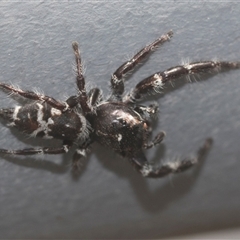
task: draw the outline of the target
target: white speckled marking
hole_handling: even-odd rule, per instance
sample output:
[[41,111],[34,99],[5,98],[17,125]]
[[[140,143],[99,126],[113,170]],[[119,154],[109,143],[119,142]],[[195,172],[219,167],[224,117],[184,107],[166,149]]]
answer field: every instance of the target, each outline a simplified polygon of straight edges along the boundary
[[77,149],[76,152],[80,155],[85,157],[86,155],[86,151],[82,149]]
[[112,79],[115,84],[119,83],[121,80],[118,79],[116,75],[112,75]]
[[162,82],[162,77],[158,74],[156,74],[152,77],[154,77],[153,88],[155,92],[159,93],[161,90],[164,84]]
[[22,107],[20,106],[16,106],[14,110],[13,116],[12,117],[14,121],[17,120],[19,120],[19,118],[17,118],[18,113],[20,108]]
[[68,152],[69,148],[67,145],[63,145],[63,148],[66,153]]
[[142,175],[145,177],[146,177],[153,171],[153,167],[150,165],[144,165],[141,171]]
[[119,117],[116,118],[117,120],[122,119],[131,126],[136,125],[134,124],[139,124],[140,122],[140,120],[136,118],[129,113],[125,112],[121,110],[116,110],[112,112],[112,115],[117,116]]
[[62,114],[63,113],[59,110],[55,108],[51,108],[51,115],[53,116],[58,115],[58,116]]
[[120,134],[117,135],[117,140],[120,142],[122,139],[122,135]]
[[54,122],[52,118],[48,118],[48,124],[54,124]]
[[49,123],[50,124],[54,124],[54,121],[50,118],[49,117],[47,122],[43,120],[44,115],[43,111],[43,107],[44,108],[42,104],[38,103],[36,104],[38,107],[37,120],[39,127],[35,130],[33,131],[31,135],[35,138],[38,133],[43,131],[45,135],[43,138],[48,139],[54,138],[53,137],[48,135],[48,133],[52,130],[48,128]]

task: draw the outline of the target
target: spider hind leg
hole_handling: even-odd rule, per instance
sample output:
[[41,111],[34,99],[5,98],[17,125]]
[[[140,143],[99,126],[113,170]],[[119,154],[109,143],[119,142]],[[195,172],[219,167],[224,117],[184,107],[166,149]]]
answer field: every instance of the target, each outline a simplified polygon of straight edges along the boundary
[[70,147],[71,146],[66,144],[61,147],[52,148],[50,147],[32,148],[18,149],[11,150],[9,149],[0,149],[0,154],[13,155],[28,155],[45,154],[60,154],[68,152],[68,151]]
[[206,154],[210,148],[212,144],[212,139],[208,139],[207,138],[204,144],[199,150],[196,157],[194,158],[185,158],[184,160],[175,162],[171,162],[164,164],[158,168],[156,168],[150,164],[148,162],[143,152],[139,152],[137,156],[132,158],[130,161],[134,166],[144,177],[153,178],[160,178],[172,173],[179,173],[184,171],[190,168],[200,161]]

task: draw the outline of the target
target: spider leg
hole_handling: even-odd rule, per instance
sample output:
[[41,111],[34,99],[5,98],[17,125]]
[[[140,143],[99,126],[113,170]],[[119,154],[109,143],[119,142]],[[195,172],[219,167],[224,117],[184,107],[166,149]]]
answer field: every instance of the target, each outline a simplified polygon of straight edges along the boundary
[[92,111],[91,106],[89,106],[87,92],[86,93],[85,80],[83,74],[83,68],[80,53],[79,49],[78,44],[77,42],[73,42],[72,45],[74,51],[76,64],[76,82],[79,92],[78,101],[80,104],[84,112],[87,113]]
[[212,139],[207,139],[204,144],[199,150],[196,157],[194,158],[187,158],[181,161],[170,163],[170,162],[163,165],[158,168],[156,168],[148,163],[146,158],[142,152],[137,156],[131,159],[132,164],[133,164],[138,171],[145,177],[154,178],[160,178],[172,173],[179,173],[184,171],[188,169],[194,165],[205,156],[212,144]]
[[61,147],[52,148],[50,147],[34,148],[18,149],[16,150],[0,149],[0,154],[13,155],[27,155],[44,154],[59,154],[68,152],[70,145],[69,144],[65,144]]
[[86,157],[86,153],[89,146],[93,141],[91,140],[86,140],[80,147],[79,145],[75,152],[73,156],[72,163],[72,168],[73,172],[79,172],[79,170],[81,170],[82,165],[82,161],[81,161],[83,157]]
[[73,156],[72,163],[72,170],[75,171],[79,171],[79,169],[80,169],[82,165],[81,160],[82,157],[86,157],[86,149],[80,148],[78,148],[75,152]]
[[128,103],[129,102],[135,102],[140,100],[148,94],[160,93],[165,83],[178,79],[184,76],[192,74],[205,73],[217,72],[221,70],[225,70],[236,69],[240,68],[240,62],[228,62],[208,61],[204,61],[200,62],[195,62],[184,65],[172,67],[162,72],[158,72],[144,79],[136,85],[136,87],[125,97],[124,102]]
[[159,46],[168,40],[172,37],[173,33],[174,32],[170,31],[169,32],[163,35],[150,44],[146,46],[142,49],[129,60],[122,64],[112,75],[111,80],[112,96],[110,97],[120,98],[124,91],[124,82],[123,78],[125,74],[129,73],[132,69],[133,70],[136,65],[144,59],[153,51]]
[[4,83],[0,83],[0,89],[4,90],[9,93],[12,94],[16,94],[27,99],[29,99],[35,101],[44,101],[50,105],[51,106],[59,110],[63,111],[67,109],[68,107],[67,103],[61,102],[51,97],[41,94],[30,91],[24,91],[11,85],[6,84]]

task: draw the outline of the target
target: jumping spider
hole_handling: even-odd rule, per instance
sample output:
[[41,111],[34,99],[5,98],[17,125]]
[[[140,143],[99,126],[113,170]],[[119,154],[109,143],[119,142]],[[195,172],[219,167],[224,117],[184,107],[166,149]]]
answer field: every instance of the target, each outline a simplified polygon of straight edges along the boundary
[[6,120],[9,126],[17,128],[20,131],[28,134],[33,137],[52,138],[63,140],[63,146],[56,148],[46,147],[15,150],[0,149],[0,154],[17,155],[50,154],[55,154],[66,153],[73,144],[77,143],[78,147],[73,156],[73,167],[78,168],[81,158],[86,155],[86,151],[91,143],[96,141],[105,146],[112,148],[115,152],[128,159],[143,176],[155,178],[162,177],[168,174],[181,172],[193,166],[198,160],[202,152],[208,149],[211,140],[207,139],[199,152],[195,158],[187,158],[182,161],[174,163],[168,163],[157,168],[149,164],[143,152],[144,149],[149,149],[156,145],[160,144],[165,136],[165,132],[159,132],[152,141],[148,140],[152,131],[151,126],[151,119],[158,113],[158,106],[154,104],[147,106],[139,105],[138,102],[148,95],[160,92],[164,84],[189,74],[195,74],[221,70],[222,69],[233,69],[240,68],[240,62],[230,62],[208,61],[195,62],[173,67],[161,72],[157,72],[139,82],[131,92],[124,96],[124,75],[128,73],[140,62],[154,50],[172,37],[173,32],[169,31],[141,50],[128,61],[123,64],[115,71],[111,77],[111,94],[109,98],[104,101],[100,89],[94,88],[87,92],[85,86],[85,80],[83,75],[81,58],[77,42],[73,42],[72,46],[74,51],[76,63],[76,82],[78,90],[78,94],[70,97],[64,102],[59,101],[51,97],[38,93],[30,91],[24,91],[11,85],[0,83],[1,89],[6,91],[11,94],[16,94],[32,101],[27,105],[4,109],[0,109],[0,116]]

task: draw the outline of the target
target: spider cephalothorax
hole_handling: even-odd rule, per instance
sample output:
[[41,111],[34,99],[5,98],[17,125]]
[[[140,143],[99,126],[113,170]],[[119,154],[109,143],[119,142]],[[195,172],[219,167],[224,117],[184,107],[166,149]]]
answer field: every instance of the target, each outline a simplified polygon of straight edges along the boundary
[[124,96],[124,75],[130,71],[150,53],[156,48],[171,38],[173,34],[171,30],[141,50],[128,61],[119,67],[113,74],[111,78],[111,96],[107,99],[103,99],[100,91],[97,87],[87,91],[85,87],[85,80],[82,71],[82,65],[77,42],[72,43],[75,56],[76,64],[76,82],[78,89],[78,94],[70,97],[64,102],[58,101],[51,97],[41,94],[29,91],[24,91],[11,85],[0,83],[0,88],[12,94],[16,94],[32,101],[31,103],[23,106],[17,106],[14,108],[0,109],[0,116],[8,121],[8,125],[15,127],[22,132],[29,134],[30,136],[37,137],[61,139],[63,143],[62,147],[54,148],[48,147],[14,150],[0,149],[0,153],[14,155],[29,155],[42,153],[47,154],[54,154],[65,153],[75,142],[78,146],[73,157],[73,168],[78,168],[81,157],[85,156],[88,146],[95,141],[114,150],[115,152],[128,159],[143,176],[148,177],[161,177],[171,173],[175,173],[183,171],[194,165],[197,161],[209,147],[211,143],[211,139],[207,139],[195,158],[187,158],[181,161],[174,163],[167,163],[157,168],[154,167],[148,163],[143,151],[161,143],[165,135],[165,132],[159,132],[152,141],[148,140],[152,131],[151,126],[151,121],[158,111],[158,106],[154,104],[147,106],[139,105],[138,102],[144,99],[147,95],[152,94],[159,93],[165,83],[176,80],[183,76],[207,72],[218,71],[222,69],[233,69],[240,68],[240,62],[200,61],[170,68],[164,71],[155,73],[139,82],[131,92]]
[[96,111],[97,118],[93,117],[90,121],[91,125],[95,130],[94,134],[97,141],[104,145],[110,146],[112,148],[117,152],[124,157],[131,157],[138,151],[143,148],[145,143],[146,143],[149,131],[149,127],[146,121],[142,117],[139,113],[138,113],[132,108],[128,106],[121,102],[105,102],[97,107],[97,113]]

